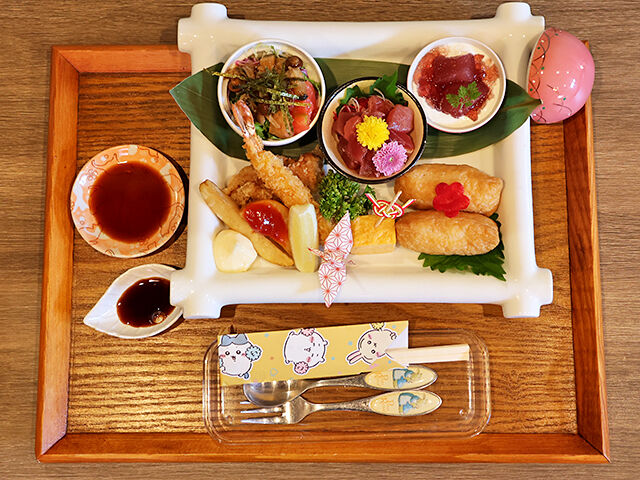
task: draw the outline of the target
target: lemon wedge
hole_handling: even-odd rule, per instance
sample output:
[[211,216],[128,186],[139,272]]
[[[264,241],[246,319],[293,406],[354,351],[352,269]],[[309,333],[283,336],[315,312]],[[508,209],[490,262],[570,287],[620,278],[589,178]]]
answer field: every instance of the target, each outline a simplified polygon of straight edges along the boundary
[[315,209],[312,204],[292,205],[289,210],[289,234],[293,257],[296,268],[300,271],[305,273],[314,272],[318,267],[318,257],[309,251],[309,248],[317,249],[319,245],[319,240],[316,215]]
[[242,234],[232,230],[222,230],[215,238],[213,244],[214,257],[216,265],[219,271],[227,273],[235,273],[247,271],[251,266],[257,257],[257,254],[250,240]]

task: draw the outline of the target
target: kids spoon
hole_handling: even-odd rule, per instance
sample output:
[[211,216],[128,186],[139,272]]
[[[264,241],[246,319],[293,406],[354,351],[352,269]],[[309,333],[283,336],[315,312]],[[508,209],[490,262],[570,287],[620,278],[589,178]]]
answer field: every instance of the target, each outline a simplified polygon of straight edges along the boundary
[[272,406],[281,405],[292,400],[312,388],[331,386],[345,386],[370,388],[380,390],[403,390],[420,389],[430,385],[436,381],[437,375],[435,371],[427,367],[417,365],[405,368],[394,368],[382,371],[369,372],[353,376],[318,379],[295,379],[258,383],[248,383],[243,386],[244,393],[248,400],[259,406]]

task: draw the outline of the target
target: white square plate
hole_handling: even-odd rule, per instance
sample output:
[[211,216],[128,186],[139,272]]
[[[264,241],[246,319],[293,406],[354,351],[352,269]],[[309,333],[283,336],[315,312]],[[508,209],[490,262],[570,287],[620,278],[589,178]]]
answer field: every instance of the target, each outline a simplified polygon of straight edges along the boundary
[[[480,151],[452,158],[438,159],[440,163],[469,164],[487,173],[504,179],[505,186],[498,211],[505,250],[506,283],[491,277],[455,272],[440,273],[423,268],[417,253],[400,247],[390,254],[351,256],[356,265],[349,265],[347,280],[337,298],[336,302],[373,302],[484,303],[501,305],[505,317],[537,317],[541,306],[552,302],[552,276],[550,270],[538,268],[535,259],[531,184],[530,127],[528,121],[506,139]],[[295,43],[317,57],[354,58],[409,63],[424,46],[437,39],[448,36],[462,36],[474,38],[488,44],[502,59],[509,79],[525,86],[530,52],[544,28],[544,17],[533,16],[527,3],[509,3],[499,6],[495,17],[481,20],[356,23],[346,22],[273,22],[229,19],[224,5],[209,3],[195,5],[189,18],[181,19],[178,26],[179,49],[191,55],[193,73],[224,60],[241,45],[263,38],[279,38]],[[317,274],[303,274],[292,268],[286,269],[259,259],[247,273],[229,274],[216,271],[211,240],[223,226],[199,196],[198,185],[207,178],[222,186],[247,161],[226,157],[192,125],[187,252],[185,269],[173,273],[171,280],[171,302],[183,308],[185,318],[218,318],[222,306],[230,304],[323,302]],[[392,185],[377,188],[378,198],[391,200]]]

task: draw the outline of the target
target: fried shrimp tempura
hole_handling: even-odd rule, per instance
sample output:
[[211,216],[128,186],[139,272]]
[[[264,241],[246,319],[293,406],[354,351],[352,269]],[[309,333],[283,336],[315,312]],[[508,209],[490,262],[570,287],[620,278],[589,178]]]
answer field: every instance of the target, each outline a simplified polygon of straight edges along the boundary
[[247,105],[242,100],[233,104],[232,109],[237,123],[243,132],[244,142],[243,148],[258,176],[265,186],[288,207],[310,203],[314,205],[317,215],[319,235],[322,240],[326,239],[333,226],[321,215],[317,202],[313,199],[311,192],[297,176],[288,168],[284,164],[281,158],[264,149],[263,141],[256,135],[252,114]]
[[397,243],[412,250],[432,255],[475,255],[487,253],[497,246],[499,242],[499,236],[497,224],[492,220],[480,214],[460,212],[456,217],[450,218],[441,212],[432,210],[410,212],[398,219],[396,225]]
[[416,201],[412,206],[418,209],[432,209],[435,196],[435,189],[438,184],[443,182],[449,184],[460,181],[464,188],[464,195],[470,199],[469,205],[464,211],[478,213],[489,216],[495,212],[499,204],[504,183],[501,178],[493,177],[469,165],[423,164],[413,168],[407,173],[396,180],[394,188],[396,192],[403,190],[399,201],[404,202],[414,197]]
[[[224,189],[224,193],[228,195],[241,207],[254,201],[278,198],[263,184],[253,166],[250,165],[243,168],[231,177],[227,185]],[[313,194],[317,191],[320,182],[323,176],[322,163],[322,159],[316,155],[311,153],[302,154],[298,159],[280,156],[285,166],[291,170]]]

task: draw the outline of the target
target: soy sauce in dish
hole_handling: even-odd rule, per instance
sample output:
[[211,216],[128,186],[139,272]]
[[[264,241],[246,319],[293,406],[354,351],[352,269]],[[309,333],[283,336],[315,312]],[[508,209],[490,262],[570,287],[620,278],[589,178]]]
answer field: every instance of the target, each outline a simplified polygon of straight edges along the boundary
[[168,216],[171,204],[171,192],[165,180],[159,172],[146,164],[141,162],[128,162],[119,164],[110,168],[98,176],[91,190],[89,198],[89,207],[102,231],[112,239],[128,243],[134,243],[148,239],[160,228]]
[[119,318],[122,323],[135,327],[149,327],[160,323],[166,319],[173,311],[175,307],[170,304],[169,299],[169,280],[159,277],[153,277],[140,280],[125,290],[117,302],[117,313]]

